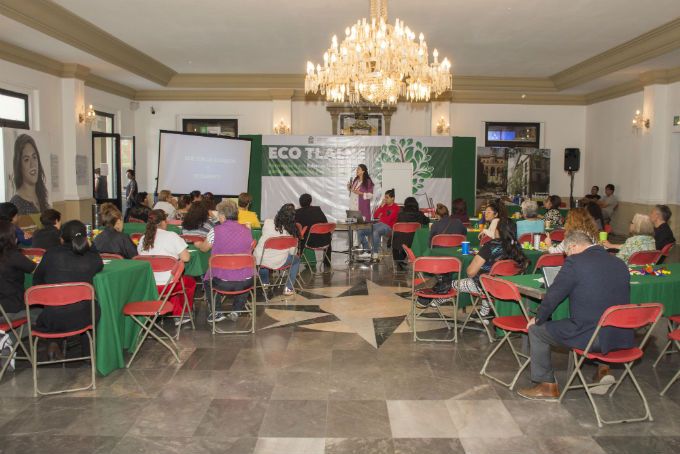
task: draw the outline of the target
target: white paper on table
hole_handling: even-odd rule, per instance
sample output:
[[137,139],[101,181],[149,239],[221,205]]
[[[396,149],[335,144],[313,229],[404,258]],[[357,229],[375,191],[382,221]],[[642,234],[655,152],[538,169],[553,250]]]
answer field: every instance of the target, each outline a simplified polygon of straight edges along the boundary
[[534,280],[542,284],[544,284],[544,278],[542,277],[535,279]]
[[171,271],[164,271],[162,272],[154,272],[154,277],[157,285],[166,285],[170,280],[172,276],[172,275]]

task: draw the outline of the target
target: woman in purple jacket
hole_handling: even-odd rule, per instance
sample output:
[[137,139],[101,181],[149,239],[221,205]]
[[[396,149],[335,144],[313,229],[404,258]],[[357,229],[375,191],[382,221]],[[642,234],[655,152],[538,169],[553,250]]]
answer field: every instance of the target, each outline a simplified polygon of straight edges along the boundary
[[[349,209],[354,211],[359,210],[366,221],[371,221],[371,209],[370,204],[373,196],[374,184],[368,173],[367,168],[365,164],[360,164],[356,169],[356,177],[347,185],[350,192],[350,198]],[[359,235],[363,250],[369,250],[368,235]]]

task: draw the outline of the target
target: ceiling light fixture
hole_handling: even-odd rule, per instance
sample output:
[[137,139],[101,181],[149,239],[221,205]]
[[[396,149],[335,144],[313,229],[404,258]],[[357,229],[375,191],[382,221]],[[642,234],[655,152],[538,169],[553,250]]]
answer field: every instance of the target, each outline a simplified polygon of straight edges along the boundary
[[370,0],[370,21],[364,18],[345,30],[345,38],[340,44],[336,35],[332,37],[331,47],[325,52],[323,65],[308,62],[305,83],[305,93],[319,93],[325,96],[327,101],[356,103],[365,102],[378,105],[393,105],[402,97],[410,101],[429,101],[432,95],[438,96],[452,88],[451,64],[446,57],[440,63],[437,49],[432,52],[433,62],[429,62],[428,50],[424,35],[420,33],[418,41],[415,40],[416,34],[398,18],[393,25],[387,23],[387,0]]

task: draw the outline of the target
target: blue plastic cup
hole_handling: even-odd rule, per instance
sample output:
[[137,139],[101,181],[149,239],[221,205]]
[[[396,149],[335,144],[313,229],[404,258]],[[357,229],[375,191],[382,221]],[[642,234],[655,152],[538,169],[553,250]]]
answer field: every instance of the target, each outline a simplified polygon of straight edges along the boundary
[[463,241],[461,244],[462,250],[462,254],[465,255],[469,255],[470,251],[470,242],[468,241]]

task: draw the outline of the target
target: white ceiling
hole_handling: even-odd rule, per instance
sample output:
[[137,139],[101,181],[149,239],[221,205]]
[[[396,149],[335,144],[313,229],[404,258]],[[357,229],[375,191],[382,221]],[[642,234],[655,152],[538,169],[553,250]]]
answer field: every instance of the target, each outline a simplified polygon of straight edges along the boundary
[[[320,61],[333,33],[343,36],[345,27],[368,14],[369,0],[290,0],[282,1],[206,0],[190,2],[183,0],[131,0],[99,1],[94,8],[92,0],[55,0],[59,4],[179,72],[276,73],[302,73],[307,60]],[[398,17],[418,33],[423,32],[431,48],[436,47],[452,60],[454,74],[543,77],[551,75],[680,16],[680,0],[527,0],[391,0],[388,5],[391,22]]]

